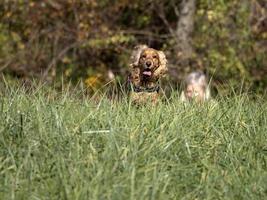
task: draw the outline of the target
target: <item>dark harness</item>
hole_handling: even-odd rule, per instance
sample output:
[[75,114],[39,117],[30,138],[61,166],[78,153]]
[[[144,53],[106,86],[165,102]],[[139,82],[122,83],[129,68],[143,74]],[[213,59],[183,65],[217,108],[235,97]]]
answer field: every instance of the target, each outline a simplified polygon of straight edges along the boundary
[[137,93],[142,92],[152,93],[155,92],[159,93],[160,88],[159,84],[159,80],[156,85],[157,86],[151,87],[147,87],[135,86],[131,81],[129,77],[128,76],[128,80],[129,90],[132,91],[133,91]]
[[132,84],[131,85],[131,89],[135,92],[137,93],[142,92],[146,92],[151,93],[155,92],[159,93],[160,88],[158,84],[154,87],[146,87],[144,88],[139,86],[139,87]]

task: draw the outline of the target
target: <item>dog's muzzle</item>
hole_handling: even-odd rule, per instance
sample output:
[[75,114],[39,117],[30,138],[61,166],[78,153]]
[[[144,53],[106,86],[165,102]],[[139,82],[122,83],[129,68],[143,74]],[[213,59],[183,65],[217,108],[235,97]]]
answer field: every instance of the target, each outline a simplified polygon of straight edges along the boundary
[[150,68],[152,65],[153,64],[152,61],[149,60],[145,62],[145,67],[149,69],[150,69]]

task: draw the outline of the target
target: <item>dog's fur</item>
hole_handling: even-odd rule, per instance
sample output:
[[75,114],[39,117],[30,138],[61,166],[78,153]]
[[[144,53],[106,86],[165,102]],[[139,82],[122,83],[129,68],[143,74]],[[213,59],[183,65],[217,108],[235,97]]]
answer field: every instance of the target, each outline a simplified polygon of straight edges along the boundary
[[165,75],[167,71],[167,61],[165,55],[162,51],[158,51],[149,47],[145,45],[140,45],[135,47],[131,57],[130,72],[129,80],[131,85],[130,98],[134,104],[145,104],[149,102],[156,103],[159,98],[159,87],[158,83],[159,79]]

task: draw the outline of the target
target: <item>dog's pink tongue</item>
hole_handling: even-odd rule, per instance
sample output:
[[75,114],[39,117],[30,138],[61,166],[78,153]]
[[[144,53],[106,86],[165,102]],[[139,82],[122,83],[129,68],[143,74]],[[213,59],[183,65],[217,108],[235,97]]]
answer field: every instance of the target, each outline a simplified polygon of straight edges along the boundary
[[151,74],[151,71],[145,71],[144,70],[143,75],[150,76],[151,76],[152,72]]

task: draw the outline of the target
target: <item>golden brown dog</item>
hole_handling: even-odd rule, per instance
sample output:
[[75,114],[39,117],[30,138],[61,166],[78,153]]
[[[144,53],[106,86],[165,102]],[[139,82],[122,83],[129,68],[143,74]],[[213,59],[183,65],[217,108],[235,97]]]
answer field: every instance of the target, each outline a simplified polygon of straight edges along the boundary
[[134,48],[131,58],[132,60],[130,66],[130,73],[129,80],[131,88],[130,94],[130,98],[134,104],[138,104],[155,103],[159,100],[159,92],[160,88],[159,83],[159,79],[165,75],[167,71],[167,61],[165,55],[162,51],[158,51],[152,48],[149,48],[145,45],[140,45]]

